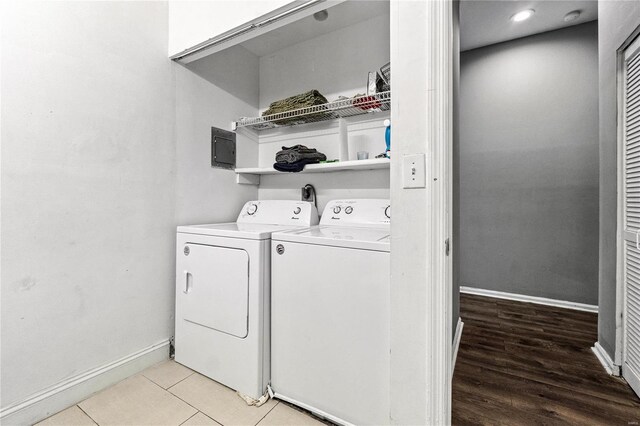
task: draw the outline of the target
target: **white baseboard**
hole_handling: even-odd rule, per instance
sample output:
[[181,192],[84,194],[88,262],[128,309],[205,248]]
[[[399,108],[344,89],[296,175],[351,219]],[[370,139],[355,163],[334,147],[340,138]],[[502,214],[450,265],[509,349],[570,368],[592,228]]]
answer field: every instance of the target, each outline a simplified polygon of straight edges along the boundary
[[597,313],[598,311],[598,306],[554,299],[517,294],[483,289],[471,287],[461,286],[459,291],[463,293],[476,295],[503,299],[531,303],[576,310]]
[[451,377],[453,377],[458,352],[463,330],[464,324],[459,316],[456,328],[453,344],[452,360]]
[[62,381],[22,400],[0,409],[0,423],[4,425],[18,425],[33,424],[83,400],[92,394],[105,388],[160,362],[169,358],[169,339],[167,339],[134,353],[110,363],[85,372]]
[[595,355],[609,375],[617,376],[621,376],[620,366],[616,365],[606,351],[602,347],[597,341],[592,348]]

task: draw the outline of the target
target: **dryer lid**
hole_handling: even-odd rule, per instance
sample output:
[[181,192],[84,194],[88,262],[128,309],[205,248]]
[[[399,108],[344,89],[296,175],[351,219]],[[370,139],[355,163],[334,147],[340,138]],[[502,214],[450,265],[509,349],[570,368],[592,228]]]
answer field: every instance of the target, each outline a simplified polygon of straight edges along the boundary
[[301,228],[288,225],[255,224],[241,223],[235,223],[230,223],[193,225],[185,226],[177,226],[177,232],[181,233],[225,237],[258,240],[270,239],[273,232],[277,232]]

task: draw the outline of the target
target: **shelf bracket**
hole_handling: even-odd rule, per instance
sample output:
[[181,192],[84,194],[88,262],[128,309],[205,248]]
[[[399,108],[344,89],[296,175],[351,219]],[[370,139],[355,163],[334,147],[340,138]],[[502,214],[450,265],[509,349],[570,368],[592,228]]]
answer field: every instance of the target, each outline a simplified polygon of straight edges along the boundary
[[237,173],[236,176],[236,180],[238,184],[251,185],[259,185],[260,183],[260,175],[253,174]]

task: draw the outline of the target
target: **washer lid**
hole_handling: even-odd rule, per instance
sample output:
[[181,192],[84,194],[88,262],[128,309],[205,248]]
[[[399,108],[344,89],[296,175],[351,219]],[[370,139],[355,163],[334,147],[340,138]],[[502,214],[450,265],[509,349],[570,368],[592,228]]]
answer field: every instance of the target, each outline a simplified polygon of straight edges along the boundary
[[301,227],[293,227],[289,225],[253,224],[231,222],[231,223],[194,225],[180,226],[177,227],[177,232],[180,233],[204,235],[247,239],[262,240],[271,238],[273,232],[283,231],[295,229],[299,229]]
[[320,245],[390,252],[390,231],[389,227],[383,228],[349,227],[329,226],[321,225],[308,228],[272,233],[272,241],[294,242],[317,245]]

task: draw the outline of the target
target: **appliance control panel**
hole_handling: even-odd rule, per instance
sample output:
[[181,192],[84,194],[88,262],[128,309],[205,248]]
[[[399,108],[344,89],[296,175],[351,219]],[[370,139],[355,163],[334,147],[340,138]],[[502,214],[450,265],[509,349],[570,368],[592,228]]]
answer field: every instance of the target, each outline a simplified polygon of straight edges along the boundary
[[391,211],[390,200],[386,199],[353,199],[351,200],[334,200],[329,202],[324,209],[320,222],[321,225],[354,226],[374,226],[389,225],[391,218]]
[[318,213],[314,204],[306,201],[278,200],[254,200],[246,203],[241,210],[236,223],[268,224],[277,225],[310,226],[317,225],[319,221]]

